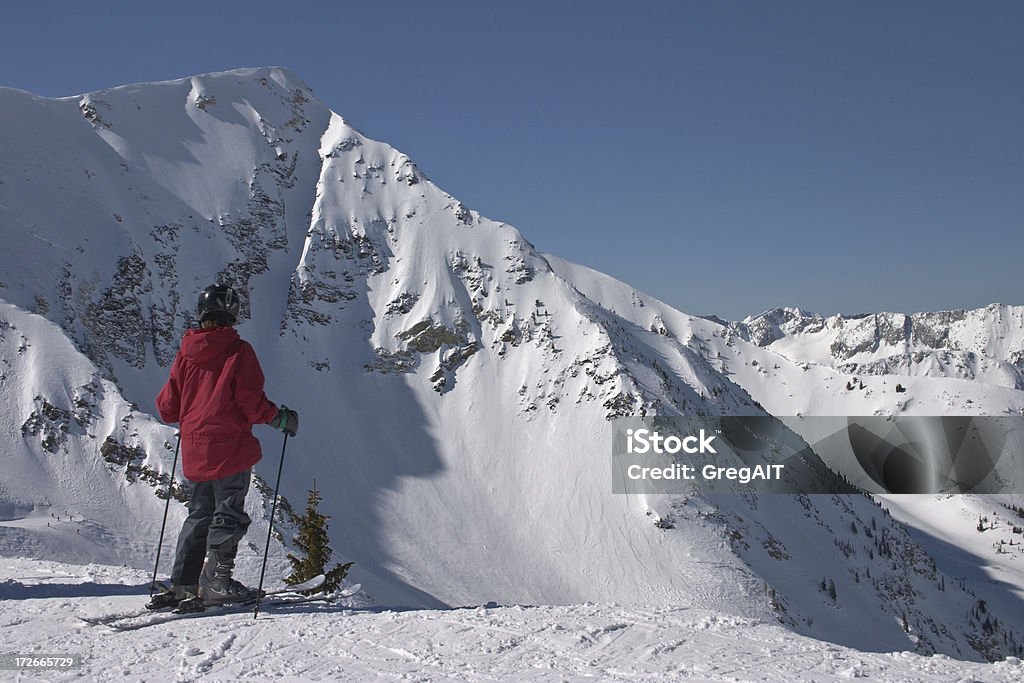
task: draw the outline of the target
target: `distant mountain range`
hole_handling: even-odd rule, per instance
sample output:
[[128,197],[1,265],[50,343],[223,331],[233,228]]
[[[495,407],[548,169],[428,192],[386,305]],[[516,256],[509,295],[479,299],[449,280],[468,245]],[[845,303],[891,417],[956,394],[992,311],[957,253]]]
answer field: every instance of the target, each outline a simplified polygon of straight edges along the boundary
[[746,340],[796,361],[807,361],[835,368],[847,374],[898,375],[959,378],[1024,390],[1024,307],[993,304],[984,308],[912,314],[884,313],[825,317],[790,308],[778,308],[728,325]]

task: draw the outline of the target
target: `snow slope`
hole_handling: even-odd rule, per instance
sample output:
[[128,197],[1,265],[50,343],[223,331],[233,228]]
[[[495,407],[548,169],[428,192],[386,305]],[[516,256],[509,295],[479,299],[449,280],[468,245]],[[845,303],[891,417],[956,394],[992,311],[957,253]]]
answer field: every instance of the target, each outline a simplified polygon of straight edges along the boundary
[[[0,292],[17,324],[40,330],[34,343],[56,349],[51,368],[64,385],[35,378],[40,359],[22,359],[15,339],[4,350],[23,378],[0,393],[8,422],[0,454],[18,464],[0,478],[10,531],[44,539],[25,500],[76,502],[73,475],[115,429],[72,428],[64,461],[48,460],[45,430],[28,440],[21,430],[43,403],[71,411],[80,381],[98,383],[121,412],[148,426],[125,432],[152,470],[166,472],[170,431],[147,418],[183,331],[191,324],[194,294],[215,279],[229,281],[246,295],[240,331],[263,360],[269,397],[300,411],[303,428],[289,446],[282,490],[298,502],[316,478],[332,521],[333,545],[378,605],[432,607],[502,603],[565,605],[597,601],[648,610],[669,605],[782,623],[795,631],[866,650],[914,649],[976,660],[1011,655],[1024,643],[1024,612],[1014,600],[999,606],[1000,627],[986,634],[967,618],[978,598],[948,581],[908,530],[861,496],[673,498],[611,495],[609,418],[631,414],[814,414],[1022,409],[1024,392],[963,379],[912,376],[907,394],[895,394],[892,377],[865,377],[865,389],[850,393],[840,369],[793,360],[749,342],[734,329],[680,312],[594,271],[539,253],[513,227],[485,219],[436,186],[403,154],[356,131],[286,69],[264,67],[130,86],[55,101],[0,88],[0,224],[7,246],[0,254]],[[122,484],[123,471],[98,468],[89,485],[128,498],[82,512],[119,548],[142,536],[130,553],[112,559],[145,568],[161,504],[147,487]],[[276,470],[280,434],[257,427],[267,456],[257,470],[269,479]],[[58,545],[48,542],[35,556],[69,560]],[[832,582],[837,598],[818,587]]]
[[440,611],[351,608],[270,609],[254,622],[250,613],[192,618],[121,634],[82,623],[77,616],[131,608],[140,598],[124,588],[146,582],[142,571],[9,559],[0,560],[4,573],[15,578],[0,583],[0,617],[11,653],[80,655],[82,666],[62,673],[47,672],[46,679],[130,680],[375,680],[576,681],[588,680],[827,681],[858,678],[892,681],[948,681],[953,680],[1020,681],[1024,666],[1015,656],[994,664],[966,663],[942,655],[924,656],[906,652],[865,653],[791,633],[777,624],[680,605],[665,605],[644,609],[622,605],[589,603],[565,606],[491,606]]

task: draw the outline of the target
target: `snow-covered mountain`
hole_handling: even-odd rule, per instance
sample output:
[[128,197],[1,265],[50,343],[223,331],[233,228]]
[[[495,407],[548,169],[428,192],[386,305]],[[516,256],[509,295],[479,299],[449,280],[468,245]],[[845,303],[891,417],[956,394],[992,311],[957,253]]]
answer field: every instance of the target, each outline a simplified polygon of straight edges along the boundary
[[1024,390],[1024,307],[993,304],[984,308],[911,314],[883,313],[852,316],[822,316],[791,308],[774,309],[729,325],[743,338],[798,362],[811,362],[835,368],[847,374],[951,377],[975,380],[987,384]]
[[[262,359],[270,398],[299,410],[302,427],[287,454],[282,492],[296,502],[317,479],[338,555],[357,562],[352,574],[378,603],[434,606],[487,603],[565,604],[597,601],[643,606],[683,605],[783,623],[798,632],[865,650],[913,649],[975,660],[1016,654],[1024,641],[1024,615],[1014,597],[982,614],[971,587],[945,577],[919,541],[871,500],[860,496],[612,496],[609,419],[627,414],[942,414],[952,410],[996,414],[1024,409],[1020,385],[917,373],[898,394],[892,376],[865,374],[856,392],[839,365],[787,357],[745,328],[689,316],[593,270],[536,251],[515,228],[483,218],[431,182],[406,155],[355,130],[286,69],[264,67],[133,86],[55,100],[0,88],[0,296],[4,303],[0,503],[2,552],[60,559],[70,530],[34,523],[58,511],[85,525],[74,533],[104,550],[89,558],[145,567],[151,561],[162,505],[146,482],[169,472],[174,432],[149,416],[182,332],[193,323],[193,297],[214,279],[232,283],[245,294],[240,331]],[[275,473],[280,434],[258,427],[266,456],[257,471]]]

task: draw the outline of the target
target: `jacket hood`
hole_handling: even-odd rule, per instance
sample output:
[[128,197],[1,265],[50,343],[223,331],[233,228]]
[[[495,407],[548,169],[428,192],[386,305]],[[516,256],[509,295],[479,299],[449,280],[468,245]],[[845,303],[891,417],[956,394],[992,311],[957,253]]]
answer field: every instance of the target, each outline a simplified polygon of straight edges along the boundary
[[181,343],[181,352],[188,360],[197,365],[204,365],[212,362],[221,361],[236,350],[240,342],[240,338],[236,330],[231,327],[216,327],[209,329],[190,329],[186,331]]

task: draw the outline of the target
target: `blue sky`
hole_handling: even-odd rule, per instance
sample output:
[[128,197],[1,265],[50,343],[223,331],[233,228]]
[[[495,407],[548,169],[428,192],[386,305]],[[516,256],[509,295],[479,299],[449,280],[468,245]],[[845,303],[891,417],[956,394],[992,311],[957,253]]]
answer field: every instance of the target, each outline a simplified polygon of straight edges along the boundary
[[159,80],[243,66],[284,65],[296,71],[324,102],[364,132],[408,153],[433,180],[483,215],[515,225],[539,248],[609,273],[688,312],[736,318],[786,304],[824,313],[932,310],[1024,301],[1024,2],[981,2],[753,2],[281,2],[80,3],[42,1],[5,6],[0,56],[0,84],[51,96],[71,95],[129,82]]

